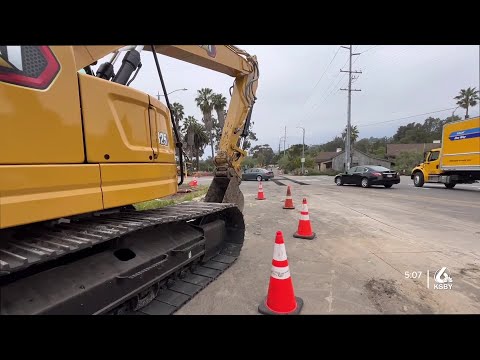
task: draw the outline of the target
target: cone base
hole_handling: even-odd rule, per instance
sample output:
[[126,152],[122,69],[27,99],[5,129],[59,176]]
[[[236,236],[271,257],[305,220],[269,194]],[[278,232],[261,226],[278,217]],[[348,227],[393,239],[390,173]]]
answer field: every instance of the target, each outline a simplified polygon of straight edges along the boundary
[[266,198],[259,198],[257,197],[254,199],[259,200],[266,200]]
[[316,236],[315,232],[312,232],[312,235],[309,236],[303,235],[298,234],[298,232],[295,232],[293,236],[294,237],[296,238],[307,239],[311,240],[315,238]]
[[266,315],[296,315],[300,314],[301,311],[304,303],[302,299],[298,297],[295,297],[297,305],[295,309],[293,311],[286,313],[282,313],[276,312],[272,310],[266,305],[267,299],[266,297],[263,301],[262,301],[258,307],[259,314],[260,313]]
[[295,207],[285,207],[284,205],[283,209],[295,209]]

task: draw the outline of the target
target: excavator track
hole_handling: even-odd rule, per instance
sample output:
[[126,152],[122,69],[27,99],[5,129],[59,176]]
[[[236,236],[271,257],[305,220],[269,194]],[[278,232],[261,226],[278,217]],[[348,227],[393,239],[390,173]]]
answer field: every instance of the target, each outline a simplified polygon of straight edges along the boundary
[[47,230],[29,233],[10,241],[0,243],[0,314],[137,314],[141,315],[172,314],[212,282],[234,263],[240,253],[243,244],[245,228],[242,214],[234,204],[224,203],[190,202],[158,209],[143,211],[124,211],[107,215],[94,216],[59,224]]
[[215,258],[200,266],[195,267],[184,274],[181,278],[169,280],[167,287],[161,289],[156,297],[146,306],[136,311],[129,311],[122,307],[116,309],[108,314],[115,315],[169,315],[173,314],[216,279],[236,261],[237,256],[218,254]]

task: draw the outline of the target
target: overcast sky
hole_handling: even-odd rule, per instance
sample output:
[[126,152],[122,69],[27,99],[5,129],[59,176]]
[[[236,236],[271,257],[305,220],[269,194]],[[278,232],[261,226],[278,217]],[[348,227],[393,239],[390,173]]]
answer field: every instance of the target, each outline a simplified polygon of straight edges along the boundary
[[[480,88],[479,61],[480,46],[435,46],[413,45],[396,46],[388,45],[354,45],[354,52],[362,54],[354,57],[353,70],[362,71],[351,87],[362,91],[352,93],[352,124],[359,127],[360,138],[374,136],[390,136],[394,134],[398,126],[414,121],[422,122],[429,114],[375,125],[365,125],[456,107],[454,98],[462,88],[473,87]],[[302,126],[306,129],[305,144],[319,144],[329,141],[336,135],[340,135],[347,122],[347,92],[338,89],[347,87],[347,74],[339,72],[340,68],[348,70],[348,50],[336,45],[321,46],[275,45],[238,45],[259,59],[260,76],[257,97],[252,119],[254,123],[253,129],[261,144],[269,144],[278,152],[279,140],[287,126],[287,146],[302,142],[302,131],[296,126]],[[179,102],[185,107],[185,116],[192,115],[200,121],[202,116],[194,101],[198,89],[208,87],[230,99],[228,90],[234,80],[229,76],[163,56],[158,56],[168,92],[181,88],[189,90],[175,92],[169,96],[171,102]],[[131,85],[155,96],[161,88],[151,53],[144,52],[142,56],[143,67]],[[451,109],[430,115],[436,117],[444,118],[453,114]],[[470,109],[470,115],[479,114],[479,104],[474,109]],[[457,109],[455,114],[463,117],[466,112],[462,109]]]

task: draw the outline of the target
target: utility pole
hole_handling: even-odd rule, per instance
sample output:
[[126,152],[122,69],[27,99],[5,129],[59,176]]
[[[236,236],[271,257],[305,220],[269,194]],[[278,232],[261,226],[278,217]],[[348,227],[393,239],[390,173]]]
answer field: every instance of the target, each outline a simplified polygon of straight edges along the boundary
[[302,129],[303,131],[302,149],[302,156],[301,161],[302,171],[302,175],[306,175],[304,173],[304,167],[305,157],[304,153],[305,143],[305,128],[301,127],[296,127]]
[[348,89],[340,89],[348,91],[348,116],[347,123],[346,146],[345,153],[346,159],[345,157],[346,169],[344,170],[349,170],[351,162],[351,91],[362,91],[358,89],[351,89],[352,81],[352,73],[363,73],[360,71],[352,71],[352,57],[356,55],[360,55],[360,53],[352,53],[352,45],[347,47],[342,45],[341,47],[349,50],[349,71],[340,70],[340,72],[348,72],[349,78]]
[[286,139],[286,125],[285,127],[284,142],[284,157],[286,153],[286,145],[285,147]]

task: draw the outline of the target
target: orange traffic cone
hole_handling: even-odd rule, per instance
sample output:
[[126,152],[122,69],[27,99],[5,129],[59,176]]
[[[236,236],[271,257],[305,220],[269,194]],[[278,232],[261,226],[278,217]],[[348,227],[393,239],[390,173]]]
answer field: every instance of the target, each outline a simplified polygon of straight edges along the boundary
[[287,187],[287,192],[285,202],[283,209],[295,209],[295,207],[293,203],[293,200],[291,194],[290,186]]
[[297,231],[293,236],[297,238],[308,239],[314,239],[316,235],[312,230],[311,224],[309,219],[309,215],[308,211],[307,202],[306,198],[303,198],[303,201],[301,213]]
[[277,230],[272,263],[272,268],[267,296],[258,307],[259,312],[266,315],[287,315],[291,314],[295,315],[299,314],[303,306],[303,301],[301,298],[294,296],[294,290],[289,268],[285,246],[282,232]]
[[266,199],[264,195],[263,190],[262,182],[261,181],[259,182],[258,193],[256,199],[259,200],[264,200]]
[[195,187],[198,186],[198,182],[196,177],[195,175],[193,179],[189,184],[189,186]]

